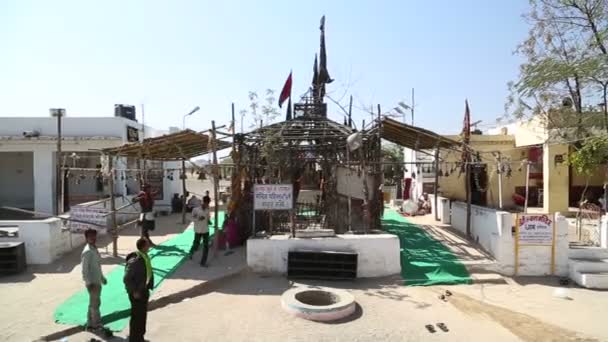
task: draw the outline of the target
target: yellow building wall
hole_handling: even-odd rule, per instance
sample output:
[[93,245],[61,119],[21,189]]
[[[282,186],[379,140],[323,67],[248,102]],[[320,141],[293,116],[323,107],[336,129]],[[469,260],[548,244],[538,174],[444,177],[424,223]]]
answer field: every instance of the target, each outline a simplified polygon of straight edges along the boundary
[[[605,167],[600,167],[596,172],[589,176],[589,181],[588,186],[603,186],[604,183],[608,178],[606,175],[606,171]],[[579,174],[576,170],[572,169],[572,186],[585,186],[587,177],[587,175]]]
[[[515,193],[515,187],[520,186],[525,186],[525,167],[520,167],[521,160],[527,158],[527,149],[519,149],[515,148],[515,140],[513,136],[505,135],[473,135],[471,138],[471,145],[474,150],[479,151],[482,161],[487,162],[487,175],[488,179],[487,198],[487,205],[490,207],[499,207],[499,176],[497,170],[498,166],[495,158],[490,152],[500,152],[504,160],[511,160],[511,177],[507,177],[506,171],[502,176],[502,191],[503,207],[507,208],[513,205],[512,195]],[[457,166],[455,172],[446,177],[439,177],[439,190],[442,195],[449,198],[464,201],[466,198],[466,188],[465,175]],[[441,159],[446,161],[448,166],[443,167],[443,173],[447,169],[451,170],[454,166],[451,162],[459,162],[461,159],[461,153],[448,150],[440,151]],[[461,140],[456,136],[450,138],[456,140]],[[530,186],[534,185],[532,180]]]

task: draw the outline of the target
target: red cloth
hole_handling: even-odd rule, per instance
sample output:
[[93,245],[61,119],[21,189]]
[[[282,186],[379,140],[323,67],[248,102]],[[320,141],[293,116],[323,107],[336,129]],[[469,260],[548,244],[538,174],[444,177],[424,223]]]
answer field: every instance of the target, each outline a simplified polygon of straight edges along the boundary
[[515,204],[520,206],[525,205],[525,197],[518,194],[513,194],[512,198]]
[[226,239],[230,247],[237,246],[241,244],[239,233],[237,227],[235,220],[231,219],[228,219],[228,221],[225,227],[225,233]]
[[292,79],[292,74],[291,71],[284,85],[279,97],[279,101],[278,104],[281,109],[281,107],[284,101],[291,97]]
[[139,202],[142,212],[149,212],[153,210],[154,203],[154,199],[151,193],[143,191],[141,192],[140,192],[138,196],[139,198]]
[[412,178],[405,178],[404,181],[403,200],[407,200],[410,199],[410,194]]

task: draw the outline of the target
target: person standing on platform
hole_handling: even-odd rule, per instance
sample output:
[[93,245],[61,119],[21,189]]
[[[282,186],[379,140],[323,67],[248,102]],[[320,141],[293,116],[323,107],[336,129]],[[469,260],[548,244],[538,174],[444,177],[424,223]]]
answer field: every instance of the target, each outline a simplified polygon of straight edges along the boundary
[[206,198],[209,202],[211,201],[210,194],[209,190],[206,190],[205,192],[205,196],[203,198],[203,202]]
[[137,251],[130,253],[126,259],[126,267],[124,279],[125,286],[131,304],[129,341],[136,342],[141,342],[145,341],[144,337],[146,330],[146,326],[148,306],[150,292],[153,288],[154,284],[154,279],[151,262],[148,252],[150,247],[149,241],[144,238],[140,238],[136,243]]
[[87,323],[86,330],[96,333],[102,332],[107,335],[108,331],[103,328],[100,312],[102,286],[108,283],[103,274],[101,266],[101,259],[96,246],[97,231],[93,229],[89,229],[84,232],[86,244],[81,254],[82,272],[83,279],[89,296],[89,303],[87,317]]
[[209,206],[211,198],[205,197],[201,206],[193,209],[192,214],[192,219],[195,233],[193,243],[190,252],[190,259],[192,259],[193,254],[198,250],[202,237],[203,243],[203,252],[200,263],[201,267],[206,267],[209,248],[209,235],[210,213]]
[[154,206],[154,197],[157,193],[151,191],[151,186],[148,184],[144,184],[142,190],[133,200],[133,202],[137,202],[140,204],[141,212],[139,222],[138,222],[141,227],[141,237],[147,239],[151,247],[157,246],[151,241],[150,237],[149,232],[155,230],[155,219],[153,210]]

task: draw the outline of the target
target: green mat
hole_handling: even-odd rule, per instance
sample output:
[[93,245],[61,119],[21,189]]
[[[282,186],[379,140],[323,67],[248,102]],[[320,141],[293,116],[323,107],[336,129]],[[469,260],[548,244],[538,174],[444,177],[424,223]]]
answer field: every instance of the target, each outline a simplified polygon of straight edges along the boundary
[[400,240],[401,254],[401,275],[407,286],[423,286],[444,284],[448,285],[459,284],[470,284],[472,281],[465,267],[459,260],[446,246],[434,239],[422,229],[409,222],[396,211],[386,208],[382,221],[383,229],[398,236]]
[[[122,331],[128,323],[130,312],[130,303],[124,285],[123,280],[125,265],[117,265],[106,277],[108,284],[102,288],[100,310],[104,326],[113,331]],[[150,250],[150,255],[154,273],[155,289],[185,261],[192,244],[194,233],[192,228],[188,228],[182,233]],[[88,303],[89,298],[85,288],[68,299],[56,309],[54,316],[56,322],[62,324],[86,326]],[[223,225],[224,214],[221,210],[219,214],[218,227]],[[210,226],[210,236],[214,236],[214,228]]]

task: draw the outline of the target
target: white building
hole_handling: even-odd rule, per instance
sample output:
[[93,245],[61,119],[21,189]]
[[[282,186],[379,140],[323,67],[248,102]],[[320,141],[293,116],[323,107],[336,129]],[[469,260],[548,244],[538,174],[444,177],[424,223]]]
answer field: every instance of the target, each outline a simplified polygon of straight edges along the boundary
[[[0,190],[0,206],[10,206],[53,214],[56,203],[57,118],[49,117],[0,117]],[[99,150],[104,148],[120,146],[128,142],[137,141],[147,137],[158,136],[169,132],[145,127],[135,121],[120,117],[72,117],[68,115],[62,118],[62,162],[64,166],[83,168],[97,168],[101,162]],[[110,195],[107,185],[93,172],[78,171],[69,173],[64,189],[69,195],[71,204],[93,201]],[[167,177],[165,172],[159,171],[157,181],[162,189],[162,199],[157,200],[158,206],[169,205],[173,193],[181,193],[181,185],[178,172],[174,177]],[[126,196],[138,190],[138,184],[134,172],[119,172],[116,177],[114,194]],[[116,169],[138,169],[138,161],[128,160],[122,158],[116,161]],[[163,168],[180,168],[179,163],[173,162],[163,164]],[[161,168],[160,163],[149,164],[148,168]]]
[[[411,185],[409,191],[410,198],[415,199],[419,198],[425,192],[429,194],[434,193],[435,179],[434,150],[417,151],[407,148],[403,148],[405,165],[404,179],[411,179]],[[405,192],[407,189],[403,188]]]

